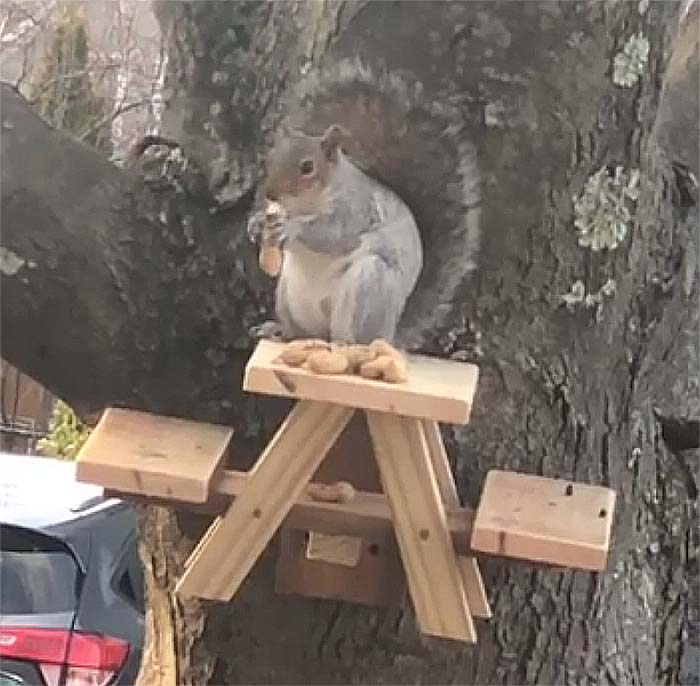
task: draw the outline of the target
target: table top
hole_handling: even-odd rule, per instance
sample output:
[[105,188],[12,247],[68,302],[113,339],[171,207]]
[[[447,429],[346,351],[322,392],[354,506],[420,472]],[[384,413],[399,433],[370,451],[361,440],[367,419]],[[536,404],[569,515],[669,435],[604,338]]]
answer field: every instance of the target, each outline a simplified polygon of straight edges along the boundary
[[327,375],[289,366],[275,361],[286,347],[284,343],[263,340],[259,342],[246,367],[243,385],[244,390],[257,393],[324,402],[456,424],[466,424],[469,419],[478,378],[478,367],[472,364],[419,355],[408,355],[408,380],[400,384],[367,379],[349,374]]

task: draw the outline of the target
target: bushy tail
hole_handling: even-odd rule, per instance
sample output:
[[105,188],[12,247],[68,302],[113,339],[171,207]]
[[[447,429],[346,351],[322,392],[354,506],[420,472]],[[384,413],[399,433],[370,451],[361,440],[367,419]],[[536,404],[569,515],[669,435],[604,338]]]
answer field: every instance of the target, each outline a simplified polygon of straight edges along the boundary
[[295,90],[288,105],[287,125],[311,135],[320,135],[331,123],[339,123],[351,132],[353,140],[343,147],[356,164],[396,192],[413,212],[421,233],[424,250],[424,266],[415,289],[406,306],[397,333],[397,343],[408,350],[418,350],[443,322],[453,305],[456,290],[475,266],[479,247],[479,221],[480,179],[475,148],[467,138],[465,120],[454,108],[427,99],[420,84],[394,72],[369,68],[357,59],[344,61],[309,75]]

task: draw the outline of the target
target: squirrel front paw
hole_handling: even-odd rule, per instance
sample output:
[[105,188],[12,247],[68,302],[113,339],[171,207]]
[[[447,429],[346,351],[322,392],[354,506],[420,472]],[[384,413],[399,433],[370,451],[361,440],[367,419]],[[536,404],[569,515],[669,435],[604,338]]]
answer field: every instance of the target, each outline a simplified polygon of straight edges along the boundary
[[264,339],[282,342],[289,340],[284,334],[283,330],[278,321],[270,320],[252,327],[248,331],[250,337],[256,340]]
[[281,243],[284,238],[285,227],[287,222],[287,215],[283,207],[277,203],[268,201],[266,208],[255,212],[249,217],[247,224],[247,231],[250,242]]
[[261,211],[259,211],[252,214],[249,218],[247,224],[247,232],[249,240],[253,243],[259,242],[265,231],[267,221],[265,213]]

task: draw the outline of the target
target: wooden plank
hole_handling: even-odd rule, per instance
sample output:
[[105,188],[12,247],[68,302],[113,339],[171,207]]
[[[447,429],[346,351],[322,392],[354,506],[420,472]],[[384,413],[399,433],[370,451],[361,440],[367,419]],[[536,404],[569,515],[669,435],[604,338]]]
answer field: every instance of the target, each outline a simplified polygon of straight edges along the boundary
[[450,507],[459,507],[461,503],[454,478],[451,469],[440,431],[439,424],[433,420],[422,420],[422,425],[430,457],[437,483],[443,502]]
[[[315,501],[308,493],[309,489],[305,487],[297,498],[285,521],[285,525],[296,529],[311,530],[332,535],[345,535],[365,537],[376,536],[393,532],[394,524],[390,506],[385,494],[356,491],[353,499],[346,503],[332,503]],[[462,553],[469,552],[468,544],[471,534],[473,511],[469,508],[455,508],[447,507],[446,514],[448,527],[456,550]],[[244,490],[248,477],[246,472],[230,470],[222,470],[213,487],[217,493],[238,497]]]
[[448,529],[445,508],[441,498],[421,422],[417,420],[384,413],[367,412],[368,423],[386,495],[390,503],[397,537],[419,626],[423,633],[470,642],[476,642],[476,634],[465,591]]
[[200,540],[185,561],[184,566],[187,569],[200,554],[202,549],[206,545],[221,525],[221,517],[217,517],[211,524]]
[[356,537],[325,534],[313,530],[308,532],[308,538],[305,553],[307,559],[324,561],[336,566],[340,565],[353,568],[357,566],[362,556],[363,541],[362,537]]
[[475,520],[471,543],[473,549],[492,554],[590,570],[603,570],[606,564],[615,502],[615,492],[608,488],[493,469],[487,476]]
[[245,391],[302,399],[337,403],[361,409],[374,410],[408,416],[433,419],[456,424],[466,424],[469,419],[478,376],[478,369],[475,365],[416,355],[408,357],[409,379],[406,383],[395,384],[364,379],[353,375],[321,375],[298,368],[292,368],[274,361],[285,347],[283,343],[261,340],[246,367],[243,385]]
[[474,616],[486,619],[490,619],[492,614],[485,588],[476,557],[470,556],[458,556],[457,560],[459,569],[467,596],[470,609]]
[[[364,529],[358,538],[357,532],[349,534],[362,540],[363,547],[356,565],[350,570],[338,564],[322,564],[339,560],[335,556],[325,560],[317,559],[318,547],[313,545],[311,560],[305,544],[297,545],[300,535],[309,537],[311,543],[321,535],[344,534],[339,538],[334,538],[333,547],[345,540],[355,516],[350,513],[337,519],[338,531],[324,531],[328,512],[315,510],[314,520],[324,519],[321,530],[312,526],[300,531],[289,528],[298,525],[299,499],[288,517],[282,532],[276,569],[276,591],[376,606],[395,607],[399,598],[404,598],[407,591],[405,575],[395,540],[389,505],[382,493],[378,470],[364,413],[356,412],[326,457],[314,476],[314,481],[325,483],[345,481],[353,485],[356,491],[370,492],[378,503],[380,498],[386,517],[381,523],[373,522],[369,530],[363,526],[373,521],[363,516],[361,523]],[[361,509],[368,500],[361,492],[354,502]]]
[[[450,508],[459,508],[461,503],[438,423],[433,420],[422,420],[426,441],[437,483],[443,502]],[[458,560],[460,572],[462,577],[470,609],[475,616],[490,619],[492,614],[476,558],[459,556]]]
[[281,594],[291,594],[328,600],[342,601],[364,605],[396,608],[403,603],[406,595],[405,575],[396,542],[392,531],[363,536],[363,547],[359,561],[355,567],[336,565],[320,560],[310,560],[306,558],[306,531],[286,528],[282,532],[276,572],[275,591]]
[[[305,489],[295,502],[284,523],[286,527],[306,531],[313,530],[332,535],[348,535],[366,538],[386,534],[393,535],[394,526],[389,503],[383,494],[357,491],[353,500],[347,503],[327,503],[314,500]],[[229,508],[232,497],[237,497],[242,493],[247,481],[247,472],[223,470],[221,474],[215,477],[209,502],[200,504],[180,503],[171,499],[157,498],[109,490],[105,491],[106,496],[127,500],[141,504],[152,504],[173,508],[184,507],[200,514],[222,514]],[[469,544],[472,529],[473,511],[469,508],[449,509],[445,510],[455,551],[463,555],[470,552]]]
[[382,489],[378,470],[364,412],[356,412],[351,420],[322,463],[314,476],[313,480],[325,483],[333,483],[339,481],[345,481],[353,485],[356,490],[381,493]]
[[84,445],[77,459],[76,475],[79,481],[98,484],[106,488],[125,492],[199,503],[207,501],[212,477],[225,458],[233,431],[230,427],[118,408],[108,408]]
[[176,587],[179,593],[213,599],[228,600],[235,593],[313,475],[329,449],[352,416],[354,410],[342,406],[303,401],[297,404],[280,428],[249,473],[245,489],[222,517],[217,529],[200,549]]

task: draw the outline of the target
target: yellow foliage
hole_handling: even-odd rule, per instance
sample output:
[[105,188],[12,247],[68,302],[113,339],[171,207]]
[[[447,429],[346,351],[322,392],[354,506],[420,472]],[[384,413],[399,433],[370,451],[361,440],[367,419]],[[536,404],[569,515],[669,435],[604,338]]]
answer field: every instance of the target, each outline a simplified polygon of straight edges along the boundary
[[39,440],[37,447],[42,454],[63,459],[74,459],[92,431],[79,419],[71,408],[60,399],[55,402],[49,425],[49,432],[47,436]]

